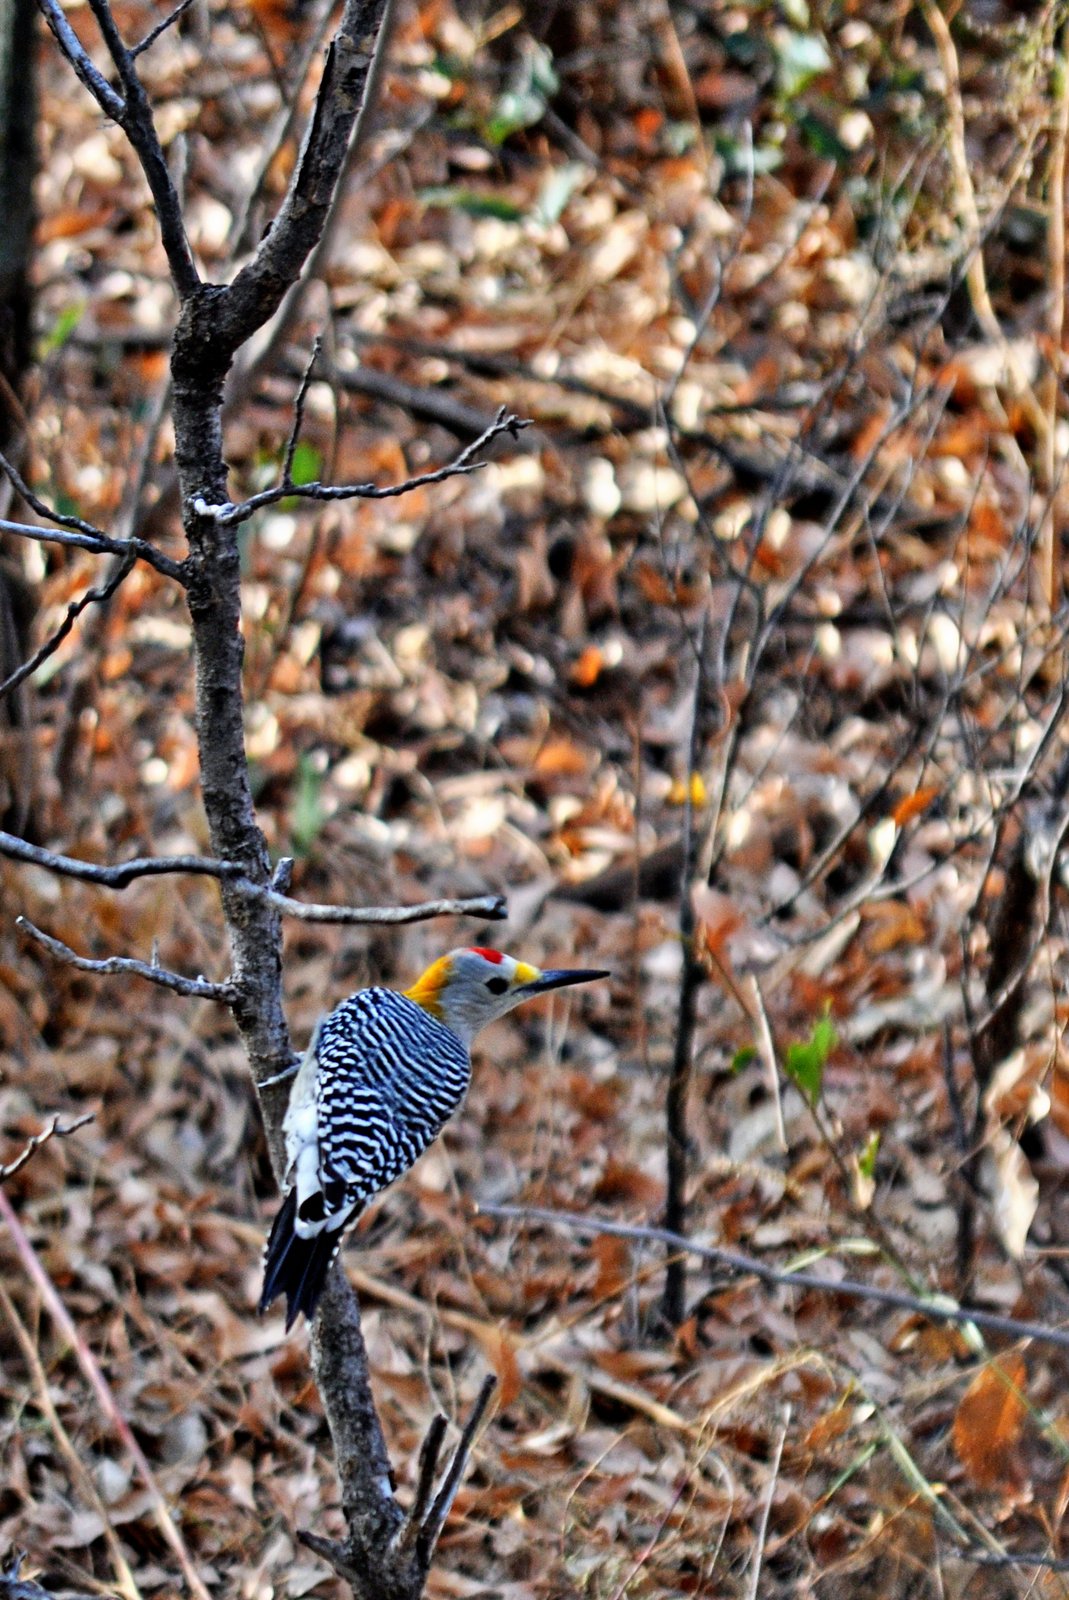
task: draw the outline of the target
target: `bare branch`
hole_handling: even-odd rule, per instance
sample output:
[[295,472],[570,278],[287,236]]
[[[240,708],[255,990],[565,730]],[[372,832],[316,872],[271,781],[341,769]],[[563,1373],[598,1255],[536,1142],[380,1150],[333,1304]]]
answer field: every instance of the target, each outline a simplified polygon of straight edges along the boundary
[[186,566],[181,562],[175,562],[146,539],[110,539],[106,533],[62,533],[56,528],[40,528],[31,522],[7,522],[0,517],[0,533],[9,533],[20,539],[34,539],[35,544],[61,544],[75,550],[90,550],[95,555],[133,555],[148,566],[155,566],[156,572],[183,585],[186,580]]
[[217,330],[221,340],[221,352],[226,359],[274,313],[290,286],[298,279],[306,259],[323,233],[344,164],[353,128],[363,105],[387,0],[346,0],[342,16],[327,55],[314,107],[291,180],[279,211],[254,256],[224,292],[218,303]]
[[372,484],[329,485],[316,482],[298,484],[289,479],[288,468],[292,466],[292,454],[287,450],[287,470],[282,482],[241,502],[212,505],[202,498],[194,502],[193,511],[221,526],[236,526],[248,520],[256,511],[287,498],[300,498],[318,501],[334,501],[359,498],[380,500],[402,496],[415,489],[443,482],[453,477],[469,475],[483,469],[488,463],[472,459],[485,445],[505,432],[514,437],[529,423],[509,413],[502,406],[492,424],[450,462],[437,469],[406,480],[397,485],[379,486]]
[[80,599],[69,603],[63,620],[52,634],[27,661],[0,683],[0,699],[16,688],[36,671],[38,667],[54,653],[70,633],[77,618],[90,604],[107,601],[114,594],[133,568],[135,556],[128,550],[119,560],[110,578],[98,588],[89,589]]
[[44,868],[57,874],[115,889],[123,889],[138,878],[174,874],[196,874],[219,878],[240,876],[242,869],[236,865],[207,858],[187,856],[136,858],[128,862],[107,866],[61,855],[0,830],[0,855]]
[[195,0],[180,0],[180,2],[169,15],[163,19],[136,45],[130,48],[129,53],[131,60],[135,59],[153,45],[161,35],[179,21],[192,5]]
[[216,983],[203,978],[191,979],[154,964],[127,957],[89,958],[77,955],[71,948],[55,937],[44,933],[22,915],[16,918],[17,927],[59,960],[82,971],[104,975],[131,974],[186,997],[211,999],[230,1007],[238,996],[236,986],[231,982]]
[[0,523],[0,530],[16,536],[89,550],[94,553],[124,557],[129,553],[151,565],[163,574],[184,584],[186,576],[184,565],[167,556],[148,541],[135,537],[112,538],[93,524],[77,516],[60,512],[43,501],[29,486],[10,460],[0,451],[0,468],[18,494],[42,520],[66,532],[58,533],[52,530],[6,520]]
[[266,887],[253,884],[247,880],[235,879],[231,885],[239,894],[262,901],[284,916],[307,922],[354,926],[368,925],[383,926],[400,926],[441,916],[469,916],[490,921],[504,920],[507,916],[507,902],[503,896],[495,895],[456,900],[444,899],[408,906],[386,907],[356,907],[302,902]]
[[106,541],[107,537],[103,531],[91,523],[72,514],[59,512],[47,504],[29,487],[16,467],[4,454],[0,451],[0,467],[20,497],[37,515],[59,527],[74,530],[100,541]]
[[90,1112],[78,1117],[70,1123],[61,1123],[58,1115],[54,1116],[50,1125],[37,1134],[30,1137],[20,1154],[10,1162],[0,1166],[0,1182],[4,1182],[16,1174],[30,1159],[35,1151],[55,1137],[62,1138],[67,1137],[94,1119],[94,1113]]
[[107,0],[89,0],[89,4],[118,73],[125,95],[121,115],[115,117],[137,155],[155,205],[162,243],[166,254],[176,292],[183,301],[197,292],[201,284],[185,229],[180,200],[169,170],[154,122],[151,106],[137,72],[134,58],[123,41]]
[[415,1547],[418,1558],[424,1571],[429,1568],[439,1538],[455,1499],[472,1449],[497,1383],[495,1375],[489,1372],[485,1378],[430,1511],[420,1527]]
[[313,342],[312,350],[301,379],[294,405],[294,419],[283,462],[282,479],[283,483],[292,483],[292,472],[295,455],[302,427],[306,400],[313,372],[321,353],[323,339],[318,334]]
[[57,0],[38,0],[39,7],[61,51],[80,80],[107,116],[119,124],[125,111],[124,102],[96,67],[67,20]]
[[447,1418],[439,1412],[433,1418],[421,1446],[415,1493],[404,1524],[397,1539],[398,1549],[411,1550],[417,1542],[420,1530],[431,1509],[435,1490],[435,1478],[448,1424]]
[[243,899],[261,902],[289,917],[308,922],[348,925],[400,926],[441,916],[470,916],[491,921],[505,920],[508,904],[501,894],[461,899],[444,899],[396,907],[359,907],[301,902],[264,884],[256,884],[245,877],[240,864],[199,856],[145,857],[107,866],[56,853],[0,830],[0,855],[41,867],[61,875],[115,889],[123,889],[136,879],[175,874],[208,876],[223,881]]
[[186,569],[183,563],[173,560],[147,541],[137,537],[127,539],[113,538],[98,532],[70,532],[0,519],[0,532],[29,539],[39,543],[53,543],[66,547],[85,549],[96,554],[107,554],[123,557],[129,553],[150,565],[162,574],[184,585],[186,581]]
[[940,1294],[927,1298],[850,1279],[833,1280],[808,1272],[776,1269],[752,1257],[733,1250],[701,1244],[658,1227],[625,1224],[547,1208],[486,1204],[477,1207],[480,1214],[506,1219],[539,1222],[561,1227],[582,1237],[595,1237],[603,1234],[644,1242],[668,1245],[706,1261],[775,1285],[811,1289],[819,1293],[862,1299],[908,1311],[935,1322],[980,1327],[1015,1339],[1028,1339],[1069,1350],[1069,1331],[961,1305]]

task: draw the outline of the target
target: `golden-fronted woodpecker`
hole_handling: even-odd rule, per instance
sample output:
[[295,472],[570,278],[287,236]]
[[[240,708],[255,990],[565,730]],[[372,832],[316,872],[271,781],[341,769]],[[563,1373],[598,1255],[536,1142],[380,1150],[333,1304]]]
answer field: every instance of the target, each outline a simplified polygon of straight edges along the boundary
[[300,1312],[312,1317],[344,1235],[371,1199],[410,1168],[462,1104],[471,1076],[471,1042],[482,1028],[524,1002],[548,991],[610,976],[599,970],[543,970],[490,948],[464,948],[441,957],[404,993],[377,986],[354,993],[320,1022],[297,1071],[283,1125],[287,1165],[285,1195],[267,1242],[261,1312],[282,1292],[287,1296],[287,1330]]

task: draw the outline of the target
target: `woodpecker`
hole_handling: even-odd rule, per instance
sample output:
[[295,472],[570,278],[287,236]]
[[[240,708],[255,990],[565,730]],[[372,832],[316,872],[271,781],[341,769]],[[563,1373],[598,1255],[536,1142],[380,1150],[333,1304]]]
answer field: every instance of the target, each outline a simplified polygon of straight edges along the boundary
[[371,1199],[409,1169],[462,1104],[471,1078],[471,1044],[480,1029],[529,999],[552,990],[610,976],[601,970],[543,970],[493,949],[465,947],[439,958],[404,993],[377,986],[354,993],[319,1022],[297,1071],[283,1123],[286,1157],[285,1194],[267,1242],[261,1313],[283,1292],[287,1298],[287,1332],[301,1312],[311,1320],[343,1237]]

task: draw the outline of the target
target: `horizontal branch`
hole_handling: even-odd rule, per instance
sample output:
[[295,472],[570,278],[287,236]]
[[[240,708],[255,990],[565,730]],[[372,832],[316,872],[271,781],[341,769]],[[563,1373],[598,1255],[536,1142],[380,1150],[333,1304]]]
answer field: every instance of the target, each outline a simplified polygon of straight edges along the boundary
[[148,541],[135,537],[114,539],[85,519],[56,510],[38,496],[28,485],[12,462],[0,451],[0,468],[19,496],[41,519],[66,532],[61,533],[27,524],[4,521],[0,523],[0,530],[17,536],[87,549],[94,553],[127,556],[145,561],[163,574],[180,582],[185,583],[185,567],[167,556]]
[[45,522],[66,531],[59,533],[24,522],[0,522],[0,531],[17,535],[22,539],[37,539],[38,544],[69,544],[81,550],[93,550],[93,555],[129,555],[182,584],[186,581],[186,568],[145,539],[113,539],[100,528],[82,517],[74,517],[63,510],[57,510],[33,491],[17,467],[0,450],[0,470],[21,499]]
[[385,907],[357,907],[303,902],[266,887],[256,885],[244,879],[237,879],[229,886],[239,893],[262,901],[285,917],[312,923],[350,925],[401,926],[442,916],[466,916],[489,921],[501,921],[507,917],[507,901],[503,895],[490,895],[465,899],[443,899],[405,906]]
[[193,510],[199,515],[209,518],[220,526],[235,526],[246,521],[259,510],[290,497],[326,502],[359,498],[379,500],[398,497],[417,489],[446,481],[452,477],[469,475],[483,469],[488,463],[472,459],[486,444],[505,432],[514,438],[529,423],[501,409],[493,422],[452,461],[435,470],[413,477],[395,485],[379,486],[372,483],[337,485],[328,485],[317,482],[295,483],[287,475],[281,483],[242,502],[213,505],[201,498],[193,501]]
[[184,585],[186,581],[186,569],[184,565],[163,553],[148,541],[138,537],[124,538],[113,538],[96,531],[87,532],[69,531],[0,519],[0,532],[29,539],[39,543],[54,543],[66,547],[81,548],[96,554],[107,554],[123,557],[129,554],[151,566],[162,574]]
[[162,967],[154,962],[148,963],[128,957],[91,958],[80,956],[60,940],[42,931],[23,916],[17,916],[15,926],[59,960],[82,971],[103,975],[134,975],[185,997],[209,999],[228,1006],[234,1004],[238,996],[238,988],[231,982],[213,982],[202,977],[191,979]]
[[199,875],[227,881],[230,888],[244,898],[264,903],[281,914],[302,921],[325,924],[399,926],[443,916],[468,916],[489,921],[503,921],[507,915],[506,897],[494,894],[463,899],[443,899],[393,907],[362,907],[302,902],[276,890],[248,879],[241,864],[196,856],[143,857],[112,865],[102,865],[59,854],[0,830],[0,856],[39,866],[56,874],[114,889],[122,889],[139,878],[178,874]]
[[139,858],[113,865],[103,865],[61,855],[0,830],[0,855],[44,868],[59,875],[115,889],[123,889],[138,878],[175,874],[188,874],[222,878],[241,877],[243,869],[234,864],[196,856],[152,857]]
[[64,1138],[70,1135],[94,1119],[95,1113],[89,1112],[78,1117],[69,1123],[61,1123],[58,1114],[53,1118],[51,1124],[37,1134],[31,1136],[18,1156],[8,1163],[0,1166],[0,1182],[4,1182],[16,1174],[30,1159],[35,1151],[54,1138]]
[[666,1245],[714,1264],[779,1286],[810,1289],[819,1293],[863,1299],[914,1313],[939,1323],[970,1324],[1016,1339],[1027,1338],[1069,1350],[1069,1329],[1062,1330],[955,1303],[947,1297],[936,1295],[926,1298],[849,1279],[831,1280],[810,1272],[777,1269],[738,1251],[700,1244],[664,1228],[625,1224],[547,1208],[484,1204],[478,1208],[480,1214],[505,1219],[546,1223],[585,1237],[608,1236]]

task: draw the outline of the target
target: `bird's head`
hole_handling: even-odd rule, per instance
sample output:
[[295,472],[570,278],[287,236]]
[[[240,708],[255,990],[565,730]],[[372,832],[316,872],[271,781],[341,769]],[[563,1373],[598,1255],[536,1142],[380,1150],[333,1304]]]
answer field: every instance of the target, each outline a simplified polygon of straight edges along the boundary
[[580,969],[542,969],[497,951],[484,948],[465,948],[453,951],[435,961],[405,993],[407,998],[417,1003],[469,1045],[480,1029],[525,1001],[556,988],[593,981],[610,975],[607,971]]

